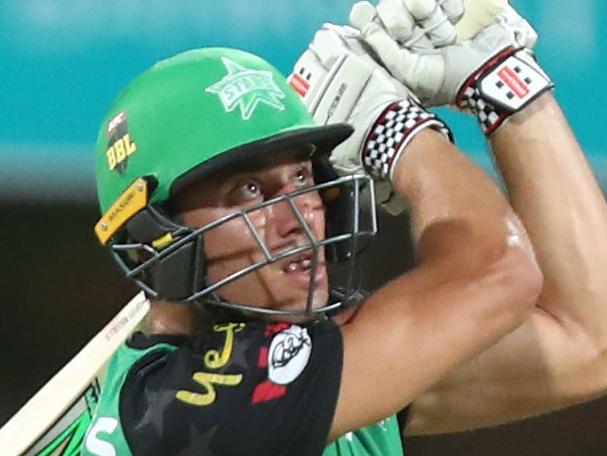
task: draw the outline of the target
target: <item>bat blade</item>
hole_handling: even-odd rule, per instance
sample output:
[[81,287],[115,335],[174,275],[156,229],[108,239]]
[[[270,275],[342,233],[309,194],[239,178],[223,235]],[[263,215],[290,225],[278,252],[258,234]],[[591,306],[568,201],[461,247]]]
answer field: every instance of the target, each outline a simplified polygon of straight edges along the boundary
[[464,13],[461,19],[456,25],[457,38],[458,42],[472,38],[481,30],[495,20],[495,19],[504,9],[508,2],[507,0],[464,0]]
[[0,445],[2,456],[74,454],[68,449],[76,449],[83,436],[90,419],[109,360],[117,349],[136,328],[146,315],[149,309],[149,303],[142,292],[137,295],[55,375],[0,429]]

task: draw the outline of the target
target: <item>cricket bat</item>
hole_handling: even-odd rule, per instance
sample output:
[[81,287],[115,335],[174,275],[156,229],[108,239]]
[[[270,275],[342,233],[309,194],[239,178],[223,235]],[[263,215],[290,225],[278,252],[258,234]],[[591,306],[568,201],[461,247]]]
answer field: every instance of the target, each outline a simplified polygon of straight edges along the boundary
[[464,6],[464,13],[462,17],[455,27],[456,29],[458,42],[470,39],[486,26],[490,24],[504,9],[509,0],[463,0]]
[[137,327],[148,313],[149,302],[141,291],[54,376],[0,429],[0,455],[5,456],[74,456],[80,454],[79,450],[97,403],[109,360],[117,349]]

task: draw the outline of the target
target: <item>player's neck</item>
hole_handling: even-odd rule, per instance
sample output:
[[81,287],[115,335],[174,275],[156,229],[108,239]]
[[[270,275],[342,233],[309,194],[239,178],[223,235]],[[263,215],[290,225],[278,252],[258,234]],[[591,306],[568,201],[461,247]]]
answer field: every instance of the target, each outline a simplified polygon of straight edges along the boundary
[[147,331],[152,334],[192,335],[205,326],[211,323],[211,319],[199,308],[191,304],[176,303],[162,300],[154,300],[151,304]]

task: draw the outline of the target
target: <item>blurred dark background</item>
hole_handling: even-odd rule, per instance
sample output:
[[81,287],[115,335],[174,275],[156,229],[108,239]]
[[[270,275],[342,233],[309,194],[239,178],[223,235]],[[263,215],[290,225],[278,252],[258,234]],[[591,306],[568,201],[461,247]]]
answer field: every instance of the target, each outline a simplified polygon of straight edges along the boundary
[[[0,224],[0,237],[3,241],[3,268],[0,281],[2,292],[2,317],[0,327],[4,357],[0,378],[0,424],[5,421],[64,364],[120,309],[135,290],[121,275],[107,251],[99,246],[91,228],[97,220],[98,212],[95,204],[58,204],[4,203],[0,206],[4,223]],[[408,456],[465,455],[607,455],[607,437],[604,430],[607,402],[606,398],[588,404],[507,426],[459,434],[407,439],[406,448]],[[373,287],[412,265],[407,216],[391,217],[382,214],[380,221],[382,236],[365,255],[365,270],[369,286]]]
[[[0,423],[4,422],[119,310],[136,290],[123,280],[108,253],[99,246],[91,230],[98,217],[94,187],[94,145],[98,127],[112,100],[128,81],[157,60],[187,48],[214,45],[241,47],[262,54],[286,73],[323,21],[344,23],[353,0],[309,0],[305,3],[280,0],[232,0],[224,3],[205,0],[106,0],[102,2],[91,0],[0,0],[0,246],[0,334],[4,357],[0,371]],[[607,94],[603,80],[606,69],[607,34],[601,32],[607,20],[607,2],[596,0],[563,1],[513,0],[513,4],[532,21],[541,36],[536,50],[543,65],[555,80],[559,99],[604,189],[607,182],[607,154],[604,147],[604,123],[607,116]],[[603,430],[607,408],[607,398],[510,426],[456,435],[409,439],[407,446],[408,456],[465,455],[607,455],[607,438]],[[369,284],[373,286],[404,269],[411,261],[406,218],[381,218],[382,239],[366,260]],[[453,127],[459,146],[491,173],[491,165],[475,121],[444,110],[441,114]]]

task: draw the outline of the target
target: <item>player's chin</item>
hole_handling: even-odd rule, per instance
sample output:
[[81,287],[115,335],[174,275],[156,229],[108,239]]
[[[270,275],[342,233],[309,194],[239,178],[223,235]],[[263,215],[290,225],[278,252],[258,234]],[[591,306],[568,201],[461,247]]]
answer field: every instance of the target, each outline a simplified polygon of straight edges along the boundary
[[[288,317],[288,320],[284,317],[286,321],[308,321],[320,318],[321,314],[314,311],[327,305],[329,297],[329,292],[328,281],[326,274],[318,278],[310,288],[310,281],[306,287],[296,286],[291,285],[284,289],[281,310],[297,313],[298,315],[294,317]],[[311,306],[308,307],[309,301]]]

